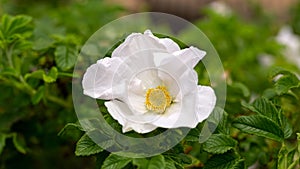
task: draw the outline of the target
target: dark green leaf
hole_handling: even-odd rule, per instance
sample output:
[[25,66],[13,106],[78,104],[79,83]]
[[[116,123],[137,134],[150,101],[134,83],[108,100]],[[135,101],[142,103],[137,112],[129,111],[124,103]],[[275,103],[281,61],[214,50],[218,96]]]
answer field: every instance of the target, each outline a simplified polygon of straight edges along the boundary
[[7,137],[7,135],[3,133],[0,133],[0,154],[1,154],[5,146],[5,142]]
[[259,98],[255,100],[253,104],[252,104],[256,111],[255,112],[267,117],[271,119],[278,124],[280,123],[279,117],[279,113],[277,109],[273,103],[265,98]]
[[190,164],[192,163],[192,159],[187,155],[182,153],[167,153],[169,154],[165,154],[165,157],[170,160],[174,162],[174,164],[179,165],[177,166],[182,166],[182,168],[184,164]]
[[203,128],[202,129],[199,138],[199,142],[202,143],[206,141],[211,135],[215,130],[219,124],[222,120],[224,115],[226,116],[226,114],[224,110],[219,107],[215,107],[213,111],[210,116],[209,116],[204,124]]
[[280,126],[281,128],[284,133],[284,138],[286,139],[290,137],[292,135],[293,131],[292,127],[287,118],[281,113],[279,114]]
[[237,128],[246,133],[253,134],[275,140],[281,142],[284,138],[284,134],[282,130],[278,125],[268,118],[260,115],[254,115],[250,116],[245,116],[237,118],[233,123],[233,126]]
[[145,158],[139,158],[133,159],[133,164],[137,166],[138,168],[139,169],[150,169],[165,168],[165,161],[164,156],[160,155],[156,155],[158,156],[154,156],[149,159]]
[[194,129],[191,129],[185,138],[186,141],[198,142],[199,140],[200,131],[196,128],[192,128]]
[[58,136],[63,136],[64,135],[69,131],[74,129],[82,131],[84,131],[82,127],[78,124],[74,123],[69,123],[65,125],[63,129],[61,129],[61,130],[58,134]]
[[123,168],[129,163],[133,160],[130,158],[125,157],[112,154],[110,154],[105,160],[103,164],[102,169],[119,169]]
[[165,169],[177,169],[174,162],[172,160],[166,159],[165,162]]
[[216,155],[212,156],[206,163],[205,162],[204,169],[234,169],[237,164],[238,162],[239,164],[239,158],[235,155],[230,153],[226,153],[224,154]]
[[19,78],[19,74],[15,69],[11,68],[5,68],[0,71],[0,75],[11,76],[18,78]]
[[55,51],[55,60],[57,65],[60,69],[65,70],[72,68],[76,62],[77,58],[77,50],[75,48],[71,48],[66,46],[58,46]]
[[297,76],[293,75],[288,75],[290,76],[284,76],[277,80],[275,84],[275,89],[279,95],[286,93],[292,88],[300,86],[299,85],[299,78],[298,80]]
[[98,153],[104,150],[98,145],[86,134],[84,134],[79,140],[77,143],[75,152],[76,156],[87,156]]
[[210,153],[217,154],[221,154],[226,152],[229,150],[234,149],[237,144],[237,141],[230,137],[230,136],[222,134],[213,134],[203,145],[203,149],[208,152]]
[[40,86],[36,93],[31,97],[31,100],[34,105],[38,104],[40,101],[44,96],[45,90],[44,91],[44,86]]

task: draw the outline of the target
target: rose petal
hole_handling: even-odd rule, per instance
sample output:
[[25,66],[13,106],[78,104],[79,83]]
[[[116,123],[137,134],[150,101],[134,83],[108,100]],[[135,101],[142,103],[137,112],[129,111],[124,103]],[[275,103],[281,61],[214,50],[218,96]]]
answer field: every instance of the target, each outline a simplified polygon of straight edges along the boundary
[[209,115],[210,115],[214,108],[216,103],[216,96],[213,89],[211,87],[205,86],[198,86],[197,99],[196,107],[196,111],[198,122],[202,122],[203,120],[207,119]]
[[112,90],[113,82],[113,78],[121,78],[117,75],[121,72],[118,68],[122,61],[118,58],[104,58],[100,60],[95,64],[91,65],[87,70],[84,75],[82,83],[83,89],[84,94],[89,96],[93,98],[106,99],[104,100],[112,99],[116,97],[117,97],[118,93],[124,93],[124,87],[122,88],[122,83],[121,79],[119,85],[114,85],[114,87],[118,89],[116,93],[113,93],[113,88]]
[[195,101],[196,101],[195,97],[196,97],[194,93],[190,93],[192,94],[187,95],[183,98],[181,103],[172,103],[172,104],[168,109],[167,108],[165,113],[160,116],[156,121],[155,121],[151,123],[159,127],[169,128],[186,127],[194,128],[198,124],[196,112],[195,114]]
[[197,64],[206,54],[206,52],[192,46],[188,48],[186,48],[184,49],[173,53],[175,56],[190,68],[193,69]]
[[139,133],[145,133],[149,132],[153,130],[158,127],[148,123],[150,122],[157,118],[157,115],[153,114],[146,114],[138,116],[139,115],[134,115],[132,111],[129,108],[126,103],[116,100],[111,100],[113,101],[105,102],[105,105],[107,108],[112,117],[116,120],[124,127],[122,128],[123,132],[126,132],[132,130],[133,130]]
[[113,51],[112,56],[113,57],[126,57],[130,56],[135,53],[141,51],[154,49],[155,50],[159,50],[166,51],[166,50],[165,46],[160,43],[155,39],[147,35],[146,35],[139,33],[134,33],[130,35],[129,35],[122,44],[121,44]]
[[[193,69],[188,67],[181,59],[170,54],[164,53],[155,53],[154,56],[156,57],[155,61],[154,61],[157,66],[158,64],[158,69],[162,71],[158,71],[158,75],[161,80],[168,83],[170,82],[170,76],[174,79],[176,79],[176,82],[179,86],[182,95],[183,95],[187,94],[196,90],[198,79],[197,73]],[[165,73],[161,73],[164,71]],[[168,76],[165,75],[168,74]]]
[[149,36],[155,39],[156,40],[166,48],[167,52],[172,53],[180,50],[180,48],[177,43],[175,43],[172,39],[168,38],[159,38],[153,35],[151,31],[150,30],[146,30],[144,33],[144,34]]

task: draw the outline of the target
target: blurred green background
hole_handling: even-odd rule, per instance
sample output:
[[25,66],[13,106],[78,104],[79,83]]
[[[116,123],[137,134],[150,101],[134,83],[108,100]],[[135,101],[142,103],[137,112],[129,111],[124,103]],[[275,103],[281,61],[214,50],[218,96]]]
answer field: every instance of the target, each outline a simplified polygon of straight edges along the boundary
[[[111,1],[97,0],[0,0],[0,142],[0,169],[33,168],[49,169],[54,168],[96,168],[96,157],[76,157],[74,153],[76,142],[82,133],[77,133],[59,138],[58,134],[65,124],[76,121],[76,115],[72,106],[71,84],[73,68],[80,48],[91,35],[102,26],[111,21],[127,14],[146,11],[155,11],[175,14],[192,22],[206,34],[218,52],[225,70],[224,78],[228,85],[228,90],[226,110],[232,118],[242,111],[240,101],[244,99],[248,101],[273,85],[267,73],[275,66],[280,66],[300,74],[300,1],[256,1],[252,0],[244,1],[213,1],[209,0],[203,1],[168,0],[164,1],[152,0],[133,0],[127,1],[115,0]],[[291,103],[285,108],[289,117],[294,117],[292,113],[300,113],[297,109],[298,103]],[[181,28],[180,39],[189,39],[196,38],[191,31]],[[248,164],[255,162],[255,152],[244,155],[249,157]],[[291,124],[295,126],[295,132],[300,130],[296,117]]]

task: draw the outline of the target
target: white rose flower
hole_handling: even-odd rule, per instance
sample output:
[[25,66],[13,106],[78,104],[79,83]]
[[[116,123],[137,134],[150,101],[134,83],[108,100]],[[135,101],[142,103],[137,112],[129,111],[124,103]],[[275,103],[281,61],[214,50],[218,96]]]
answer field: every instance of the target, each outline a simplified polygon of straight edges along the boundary
[[118,121],[122,126],[123,133],[133,130],[139,133],[147,133],[153,131],[158,127],[167,128],[171,128],[186,127],[193,128],[208,117],[213,110],[216,102],[216,97],[212,87],[198,85],[198,77],[196,71],[193,69],[200,60],[205,56],[206,52],[194,47],[191,47],[181,50],[177,44],[172,40],[168,38],[159,38],[153,35],[149,29],[143,33],[133,33],[128,36],[123,43],[118,46],[113,52],[111,58],[106,57],[97,61],[97,63],[90,66],[84,75],[82,83],[84,94],[96,99],[102,99],[106,100],[105,105],[112,117]]

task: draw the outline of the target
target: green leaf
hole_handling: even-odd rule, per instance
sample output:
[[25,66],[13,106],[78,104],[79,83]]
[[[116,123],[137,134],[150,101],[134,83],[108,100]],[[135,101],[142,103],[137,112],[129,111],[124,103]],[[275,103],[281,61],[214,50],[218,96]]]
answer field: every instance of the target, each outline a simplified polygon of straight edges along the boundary
[[300,86],[299,85],[299,80],[293,73],[292,75],[284,76],[277,80],[275,84],[275,89],[279,95],[286,93],[292,88]]
[[276,76],[281,74],[284,75],[290,75],[294,74],[289,71],[281,67],[276,67],[272,69],[269,74],[270,78],[274,78]]
[[40,101],[44,96],[45,90],[44,91],[44,86],[40,86],[36,93],[31,97],[31,102],[35,105],[39,103]]
[[243,132],[251,134],[255,134],[255,135],[264,137],[275,140],[281,142],[284,138],[284,134],[282,130],[278,125],[268,118],[260,115],[253,115],[251,116],[243,116],[238,118],[233,122],[233,126],[239,129]]
[[6,144],[5,142],[7,137],[7,135],[3,133],[0,133],[0,154],[1,154]]
[[0,40],[1,38],[6,39],[10,39],[15,34],[21,34],[25,33],[28,29],[28,25],[31,21],[33,19],[29,16],[23,15],[14,16],[4,15],[2,17],[2,21],[0,27]]
[[102,169],[119,169],[123,168],[132,161],[132,159],[127,157],[120,156],[112,154],[110,154],[105,160],[102,166]]
[[45,71],[43,70],[38,70],[36,71],[35,71],[31,73],[27,73],[25,76],[25,80],[29,79],[27,78],[43,79],[43,76],[45,76]]
[[47,83],[51,83],[56,81],[58,75],[58,71],[56,67],[52,67],[47,75],[45,74],[43,74],[43,80]]
[[20,153],[25,154],[26,154],[26,148],[25,148],[26,146],[25,139],[21,136],[16,133],[14,133],[12,137],[13,139],[13,143],[15,147]]
[[177,169],[174,162],[172,160],[166,159],[165,160],[165,169]]
[[133,164],[137,166],[138,168],[139,169],[150,169],[165,168],[165,161],[164,156],[160,155],[156,155],[158,156],[151,157],[150,159],[143,158],[139,158],[133,159]]
[[210,153],[217,154],[221,154],[226,152],[230,150],[235,148],[237,144],[237,141],[230,137],[230,136],[222,134],[213,134],[203,145],[203,149],[208,152]]
[[67,70],[71,68],[75,65],[77,58],[77,50],[75,48],[71,48],[66,46],[58,46],[55,51],[55,60],[58,67],[63,70]]
[[292,135],[293,131],[292,127],[287,118],[281,113],[279,114],[280,126],[281,128],[284,133],[284,138],[286,139],[290,137]]
[[174,165],[175,163],[178,167],[179,166],[183,167],[185,163],[186,164],[190,164],[192,163],[192,159],[187,155],[182,153],[166,153],[168,154],[164,154],[166,159],[168,159],[174,162]]
[[292,128],[287,119],[282,113],[281,111],[277,109],[275,105],[269,100],[263,97],[256,99],[251,105],[247,103],[243,102],[242,105],[246,108],[261,115],[271,119],[274,122],[281,128],[284,134],[284,138],[287,138],[291,136],[292,132]]
[[84,134],[79,140],[76,145],[75,155],[78,156],[87,156],[98,153],[104,150],[92,140],[91,139],[87,134]]
[[205,162],[204,169],[234,169],[237,165],[241,165],[240,163],[240,159],[235,155],[231,153],[226,153],[224,154],[216,155],[212,156],[206,163]]
[[256,111],[255,112],[267,117],[271,119],[279,125],[280,122],[279,117],[279,113],[277,109],[273,103],[265,98],[259,98],[255,100],[253,104],[252,104]]
[[66,134],[66,132],[70,131],[68,130],[73,130],[74,128],[81,131],[85,131],[83,129],[79,124],[75,123],[69,123],[65,125],[63,129],[61,129],[61,130],[58,134],[58,136],[62,136]]
[[206,141],[212,134],[218,126],[219,124],[222,120],[225,115],[226,117],[226,113],[222,108],[218,107],[215,107],[213,111],[210,115],[206,120],[203,127],[202,128],[199,138],[199,142],[202,143]]
[[270,76],[273,78],[279,75],[283,75],[275,82],[275,87],[276,93],[280,95],[286,93],[292,88],[299,86],[299,80],[295,74],[285,69],[280,67],[276,67],[271,71]]
[[7,76],[5,75],[12,76],[18,78],[19,78],[19,74],[15,69],[11,68],[5,68],[0,71],[0,75],[4,75]]
[[192,128],[194,129],[191,129],[185,138],[186,141],[196,142],[200,141],[199,140],[200,131],[196,128]]

